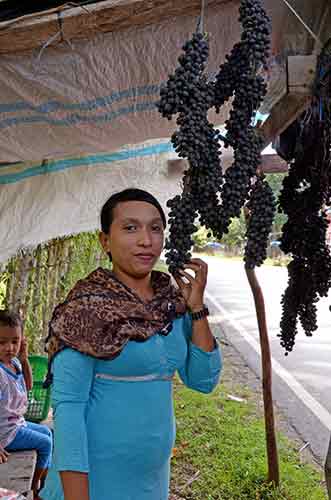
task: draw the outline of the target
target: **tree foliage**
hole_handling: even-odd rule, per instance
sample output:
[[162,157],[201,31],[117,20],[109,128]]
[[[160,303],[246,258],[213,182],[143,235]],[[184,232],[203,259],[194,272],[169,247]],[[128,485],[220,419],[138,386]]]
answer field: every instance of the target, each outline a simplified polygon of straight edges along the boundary
[[246,225],[244,215],[241,211],[240,217],[232,219],[230,224],[228,233],[224,235],[221,241],[223,243],[228,247],[232,248],[235,247],[241,247],[245,241]]
[[4,273],[0,275],[0,309],[2,309],[4,307],[6,295],[6,287],[7,277],[7,273]]
[[[266,177],[269,184],[272,189],[274,194],[277,201],[281,190],[283,181],[287,174],[279,173],[274,174],[267,174]],[[282,230],[283,225],[287,222],[287,216],[283,213],[277,211],[274,219],[273,228],[273,233],[280,237]]]
[[198,230],[193,236],[192,238],[194,242],[194,245],[199,248],[204,248],[208,242],[213,241],[213,239],[212,234],[209,238],[208,235],[212,233],[203,226],[200,226]]
[[21,252],[9,261],[4,271],[0,276],[0,308],[8,308],[19,312],[23,318],[25,334],[28,339],[31,352],[38,353],[43,353],[44,339],[48,332],[48,323],[55,306],[63,300],[76,281],[82,278],[99,266],[105,267],[109,266],[108,258],[103,252],[99,244],[97,232],[84,233],[68,238],[55,239],[44,245],[39,245],[35,248]]

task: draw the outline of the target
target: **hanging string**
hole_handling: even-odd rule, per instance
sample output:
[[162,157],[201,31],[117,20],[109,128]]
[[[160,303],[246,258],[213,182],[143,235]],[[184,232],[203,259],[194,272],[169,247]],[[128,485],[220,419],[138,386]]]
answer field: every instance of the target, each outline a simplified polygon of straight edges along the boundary
[[201,0],[201,10],[199,19],[197,28],[197,32],[202,33],[204,33],[204,25],[205,7],[205,0]]
[[44,51],[47,47],[56,42],[57,39],[60,38],[60,43],[64,42],[69,46],[72,51],[74,47],[72,44],[68,38],[67,40],[64,36],[63,25],[63,17],[62,19],[63,12],[58,10],[57,14],[57,18],[58,22],[59,30],[46,41],[42,46],[37,57],[37,60],[39,64]]
[[319,38],[311,29],[305,22],[292,6],[288,1],[289,0],[283,0],[283,1],[291,11],[297,18],[306,29],[309,33],[320,46],[322,47],[323,45],[320,39]]

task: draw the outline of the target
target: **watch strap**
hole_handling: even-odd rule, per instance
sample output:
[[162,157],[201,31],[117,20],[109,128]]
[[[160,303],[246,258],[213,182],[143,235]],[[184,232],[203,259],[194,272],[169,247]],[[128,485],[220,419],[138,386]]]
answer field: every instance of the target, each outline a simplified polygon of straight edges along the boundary
[[195,320],[200,320],[208,316],[209,314],[208,306],[207,308],[206,306],[202,309],[196,312],[191,312],[191,316],[192,320],[197,321]]

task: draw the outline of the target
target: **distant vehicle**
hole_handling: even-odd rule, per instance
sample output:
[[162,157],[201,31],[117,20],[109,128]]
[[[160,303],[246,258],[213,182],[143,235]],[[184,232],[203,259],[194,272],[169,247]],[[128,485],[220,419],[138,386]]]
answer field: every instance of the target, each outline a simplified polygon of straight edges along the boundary
[[208,242],[205,246],[205,248],[209,248],[217,250],[220,250],[225,248],[225,245],[218,242]]
[[270,242],[270,247],[274,248],[275,247],[280,247],[281,243],[282,242],[278,240],[274,240]]

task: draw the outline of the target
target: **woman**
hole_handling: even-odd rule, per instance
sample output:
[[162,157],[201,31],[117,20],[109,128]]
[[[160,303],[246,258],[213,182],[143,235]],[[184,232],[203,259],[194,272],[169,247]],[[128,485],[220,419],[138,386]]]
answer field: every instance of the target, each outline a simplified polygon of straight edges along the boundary
[[100,242],[112,262],[112,271],[99,268],[84,280],[79,281],[69,294],[67,300],[55,309],[50,326],[48,349],[52,362],[52,395],[55,425],[55,440],[54,463],[50,470],[46,484],[39,496],[44,500],[167,500],[169,485],[169,463],[175,435],[172,394],[172,379],[176,371],[187,386],[205,393],[211,392],[217,383],[221,369],[220,353],[209,327],[203,298],[207,277],[207,265],[198,259],[194,259],[186,266],[191,272],[181,271],[177,278],[178,290],[173,287],[168,274],[152,271],[163,249],[166,221],[164,213],[157,200],[147,192],[135,189],[128,189],[110,197],[102,208]]

